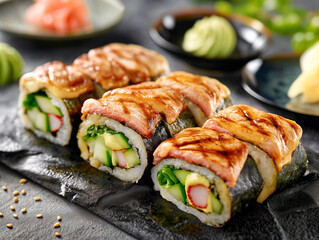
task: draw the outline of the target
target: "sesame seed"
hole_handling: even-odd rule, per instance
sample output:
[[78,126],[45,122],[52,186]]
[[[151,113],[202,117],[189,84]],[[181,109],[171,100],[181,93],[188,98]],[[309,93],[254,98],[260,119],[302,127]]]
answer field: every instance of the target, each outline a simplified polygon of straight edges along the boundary
[[21,192],[22,195],[25,195],[26,194],[26,190],[24,188]]
[[5,191],[7,191],[7,187],[6,186],[2,186],[2,189]]
[[24,207],[21,211],[22,213],[26,213],[27,211],[26,207],[25,209]]
[[14,191],[13,194],[14,196],[19,195],[19,191]]
[[9,228],[13,228],[13,224],[10,223],[10,224],[5,225]]
[[10,208],[12,211],[15,211],[15,207],[11,205]]
[[36,215],[37,218],[43,218],[43,215],[41,214]]
[[41,201],[41,198],[39,197],[35,197],[34,200],[37,201]]
[[61,216],[58,216],[57,219],[59,221],[63,220],[62,219]]
[[58,232],[55,232],[55,236],[60,238],[61,236],[62,235]]
[[0,217],[3,217],[3,213],[0,213]]
[[24,185],[27,181],[28,180],[23,178],[21,179],[20,179],[19,183],[20,181],[20,184]]
[[58,222],[54,224],[54,228],[56,228],[60,227],[60,223]]
[[14,219],[15,218],[18,218],[18,215],[17,214],[13,214]]
[[18,198],[19,197],[14,197],[13,199],[16,204],[19,200],[18,199]]

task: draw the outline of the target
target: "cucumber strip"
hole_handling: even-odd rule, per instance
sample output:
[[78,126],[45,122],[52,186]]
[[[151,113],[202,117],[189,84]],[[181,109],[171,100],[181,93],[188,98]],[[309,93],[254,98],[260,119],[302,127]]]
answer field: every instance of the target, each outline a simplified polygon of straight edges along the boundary
[[186,201],[186,194],[184,185],[181,184],[181,183],[177,183],[179,184],[176,184],[166,189],[165,190],[172,196],[177,200],[180,201],[182,201],[185,205]]
[[27,114],[31,121],[34,127],[35,128],[42,131],[46,132],[50,132],[50,126],[49,121],[48,114],[38,111],[40,110],[36,107],[29,110],[27,110]]
[[94,158],[95,158],[102,163],[102,164],[107,166],[110,167],[112,166],[112,150],[109,148],[105,146],[103,137],[100,137],[96,139],[96,140],[94,148]]
[[175,168],[169,165],[165,165],[163,168],[158,171],[157,176],[157,180],[159,184],[163,189],[165,191],[176,199],[183,202],[185,204],[192,206],[201,210],[205,212],[205,213],[209,213],[213,212],[217,214],[221,214],[223,210],[223,205],[220,201],[214,194],[211,190],[207,192],[207,208],[201,208],[193,204],[185,190],[191,187],[202,185],[207,188],[211,185],[207,178],[200,174],[191,172],[187,170]]
[[222,210],[223,210],[223,206],[219,199],[212,193],[214,192],[210,192],[211,194],[210,193],[211,200],[213,211],[214,212],[217,214],[221,214]]
[[136,152],[131,148],[129,149],[128,149],[124,151],[123,152],[124,158],[125,156],[126,164],[127,164],[126,168],[130,168],[135,166],[136,165],[140,164],[140,161],[138,156]]
[[123,147],[122,148],[122,149],[129,148],[131,148],[131,146],[128,142],[127,138],[123,135],[125,134],[119,133],[118,134],[114,134],[113,137],[116,142]]
[[35,99],[41,111],[48,113],[50,113],[59,116],[63,116],[63,115],[60,109],[52,104],[52,103],[49,97],[46,97],[41,95],[37,95],[36,94]]
[[191,172],[183,169],[177,169],[173,170],[173,172],[174,174],[180,182],[184,185],[185,185],[185,182],[188,175],[192,173]]
[[128,141],[125,136],[121,133],[114,134],[106,133],[104,135],[105,145],[113,150],[120,150],[124,149],[131,148],[131,146],[128,142]]

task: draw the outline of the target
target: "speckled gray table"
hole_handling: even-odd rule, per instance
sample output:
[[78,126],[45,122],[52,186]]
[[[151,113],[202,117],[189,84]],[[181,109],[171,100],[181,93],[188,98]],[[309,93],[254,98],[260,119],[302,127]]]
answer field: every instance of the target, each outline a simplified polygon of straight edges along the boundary
[[[152,21],[166,12],[195,4],[186,0],[173,1],[167,0],[125,0],[126,12],[124,19],[118,26],[105,35],[89,40],[62,44],[42,43],[19,39],[0,32],[0,41],[9,43],[21,52],[26,64],[25,71],[31,71],[39,65],[52,60],[60,60],[66,63],[71,63],[75,58],[93,48],[112,42],[136,43],[159,52],[167,57],[172,70],[181,70],[199,74],[217,77],[230,88],[234,102],[258,107],[268,112],[272,112],[296,120],[302,125],[304,132],[302,141],[305,145],[306,149],[314,155],[310,156],[316,159],[319,154],[319,128],[311,127],[296,115],[269,106],[259,102],[247,94],[242,88],[240,82],[240,72],[222,75],[211,71],[193,68],[174,56],[155,45],[149,37],[148,30]],[[126,239],[142,236],[128,233],[125,228],[125,223],[121,225],[121,229],[78,205],[73,203],[30,180],[23,186],[18,182],[23,176],[0,163],[0,186],[5,185],[9,188],[6,192],[0,189],[0,210],[5,216],[0,218],[0,239],[54,239],[54,233],[58,231],[62,234],[63,239]],[[276,234],[272,235],[264,234],[263,238],[283,239],[306,238],[315,239],[319,237],[319,231],[317,223],[319,198],[318,182],[302,190],[311,197],[312,208],[304,209],[302,203],[296,202],[296,213],[292,215],[285,211],[284,205],[275,205],[279,208],[271,208],[268,218],[276,217],[276,224],[270,228],[276,228]],[[0,110],[4,111],[16,108],[16,104],[18,93],[18,85],[14,84],[6,87],[0,87]],[[287,38],[275,36],[273,43],[265,53],[267,55],[290,50]],[[251,228],[247,229],[247,234],[238,236],[239,230],[231,227],[225,230],[223,236],[241,238],[254,238],[254,223],[251,223]],[[306,234],[298,235],[298,227],[295,232],[293,226],[281,227],[283,222],[299,223]],[[13,191],[26,189],[27,194],[23,197],[20,193],[18,203],[13,202]],[[319,2],[315,1],[299,2],[300,4],[319,9]],[[274,196],[269,202],[252,210],[260,211],[275,201],[281,200]],[[58,214],[62,217],[61,228],[53,229]],[[13,212],[10,209],[10,205],[14,205],[20,218],[16,219],[12,216]],[[33,201],[35,196],[40,196],[43,200],[39,202]],[[15,227],[9,230],[6,226],[7,223],[12,223]],[[28,213],[23,214],[19,211],[25,207]],[[37,219],[36,214],[43,214],[43,218]],[[243,219],[250,220],[250,215],[246,214]],[[165,238],[170,238],[170,232],[166,232]],[[8,101],[6,93],[10,93],[10,100]],[[289,190],[284,196],[289,199]],[[45,183],[46,187],[55,183]],[[190,238],[197,236],[190,234]],[[165,228],[165,223],[160,222]],[[116,198],[110,201],[116,201]]]

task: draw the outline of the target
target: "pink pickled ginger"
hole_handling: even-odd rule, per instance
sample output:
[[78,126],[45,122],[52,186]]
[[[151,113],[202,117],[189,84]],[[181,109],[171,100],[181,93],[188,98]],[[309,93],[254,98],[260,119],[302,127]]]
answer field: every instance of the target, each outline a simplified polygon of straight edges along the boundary
[[26,20],[29,24],[34,25],[40,28],[48,30],[53,31],[59,34],[67,34],[75,32],[79,30],[91,28],[89,12],[88,8],[84,0],[35,0],[34,4],[29,7],[26,12]]

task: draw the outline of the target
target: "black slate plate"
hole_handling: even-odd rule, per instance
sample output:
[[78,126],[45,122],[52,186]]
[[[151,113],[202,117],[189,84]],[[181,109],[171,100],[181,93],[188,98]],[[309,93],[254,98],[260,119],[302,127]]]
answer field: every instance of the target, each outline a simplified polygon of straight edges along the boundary
[[[248,62],[258,57],[271,41],[272,35],[270,31],[259,21],[237,14],[224,15],[216,12],[214,8],[208,7],[193,7],[168,13],[155,20],[150,29],[149,33],[154,42],[163,48],[175,54],[183,60],[197,67],[215,70],[228,71],[234,71],[240,69]],[[227,58],[223,59],[209,59],[196,56],[184,51],[181,46],[185,32],[193,26],[196,21],[206,16],[210,16],[213,15],[221,16],[227,19],[233,26],[236,32],[237,38],[236,48],[233,54]]]
[[209,239],[213,236],[217,239],[276,239],[303,238],[315,239],[319,237],[319,224],[317,220],[319,216],[319,181],[318,177],[319,165],[319,154],[308,150],[308,155],[310,163],[309,172],[296,184],[281,192],[275,194],[263,204],[253,204],[243,212],[233,217],[229,223],[219,230],[203,224],[196,218],[181,211],[172,204],[162,199],[159,194],[153,190],[153,185],[147,172],[139,184],[124,183],[91,167],[85,162],[80,159],[74,135],[69,146],[65,147],[57,146],[35,137],[31,132],[25,130],[21,125],[17,116],[16,101],[17,89],[14,85],[0,89],[0,109],[2,113],[0,117],[0,161],[7,166],[61,196],[88,209],[128,233],[138,238],[147,239]]
[[301,102],[299,97],[291,99],[286,95],[291,84],[294,82],[301,72],[299,60],[299,56],[291,54],[284,54],[265,59],[257,59],[250,62],[246,65],[242,72],[243,79],[242,84],[244,89],[251,95],[257,99],[268,104],[299,114],[314,117],[319,117],[319,104],[306,104]]

